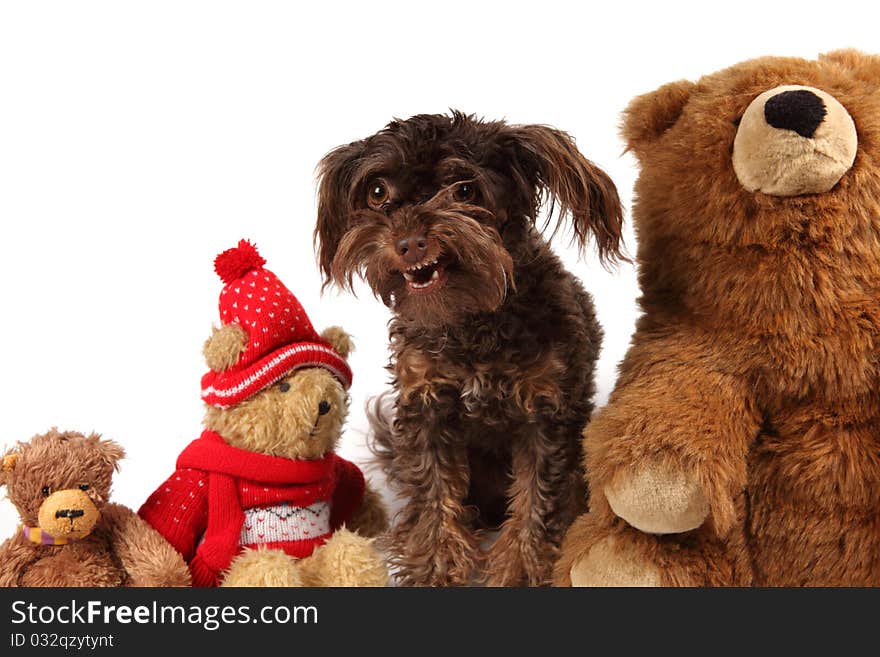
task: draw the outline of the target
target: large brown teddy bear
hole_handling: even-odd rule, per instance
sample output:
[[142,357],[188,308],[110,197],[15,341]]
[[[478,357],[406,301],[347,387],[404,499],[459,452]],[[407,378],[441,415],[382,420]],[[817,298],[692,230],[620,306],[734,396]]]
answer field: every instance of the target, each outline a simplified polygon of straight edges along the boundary
[[561,585],[880,585],[880,214],[880,57],[840,50],[817,59],[766,58],[749,61],[694,82],[675,82],[634,100],[626,112],[623,135],[641,164],[633,214],[639,242],[638,258],[643,312],[610,402],[587,427],[584,440],[592,511],[575,522],[566,538],[555,578]]
[[0,586],[30,586],[53,587],[80,586],[189,586],[190,579],[186,564],[173,548],[155,531],[128,508],[108,502],[113,473],[124,453],[120,446],[95,434],[87,436],[73,432],[61,432],[54,430],[13,447],[3,458],[0,484],[6,484],[9,498],[20,514],[22,525],[19,531],[0,546]]
[[204,354],[210,371],[202,378],[202,397],[206,404],[205,431],[179,455],[176,472],[144,503],[139,513],[174,545],[190,565],[195,586],[381,586],[388,583],[388,573],[382,556],[370,540],[387,528],[387,515],[379,495],[368,487],[359,468],[334,453],[346,416],[352,375],[346,360],[351,348],[350,336],[335,326],[317,335],[297,298],[268,270],[253,244],[242,240],[237,247],[219,255],[214,266],[225,283],[219,304],[222,324],[205,343]]

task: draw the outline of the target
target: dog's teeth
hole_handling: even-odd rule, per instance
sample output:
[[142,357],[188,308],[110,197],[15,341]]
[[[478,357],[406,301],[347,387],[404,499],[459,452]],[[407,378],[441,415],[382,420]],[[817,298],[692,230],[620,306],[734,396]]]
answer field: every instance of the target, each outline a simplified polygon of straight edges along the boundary
[[435,269],[432,274],[431,279],[432,280],[436,280],[439,278],[439,274],[438,270]]
[[406,280],[410,282],[414,281],[413,280],[413,275],[408,272],[404,272],[403,274]]

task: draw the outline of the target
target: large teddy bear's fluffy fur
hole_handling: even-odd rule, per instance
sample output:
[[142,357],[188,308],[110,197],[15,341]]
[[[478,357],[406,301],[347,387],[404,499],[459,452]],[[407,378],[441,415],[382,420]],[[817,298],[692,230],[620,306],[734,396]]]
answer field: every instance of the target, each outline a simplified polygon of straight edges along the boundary
[[[609,403],[586,428],[584,442],[592,508],[570,528],[556,572],[556,583],[583,585],[880,585],[880,132],[880,58],[842,50],[817,59],[765,58],[743,63],[695,82],[675,82],[635,100],[625,114],[624,137],[642,165],[634,207],[643,314]],[[814,105],[817,126],[793,120],[794,105],[762,105],[778,87],[796,92],[785,100]]]

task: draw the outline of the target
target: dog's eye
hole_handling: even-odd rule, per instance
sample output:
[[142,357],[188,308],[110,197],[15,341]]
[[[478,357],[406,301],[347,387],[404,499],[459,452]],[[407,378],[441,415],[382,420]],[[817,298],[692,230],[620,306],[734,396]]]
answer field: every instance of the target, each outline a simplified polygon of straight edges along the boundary
[[452,193],[454,199],[458,202],[467,202],[474,199],[476,192],[475,186],[471,183],[459,183],[454,189]]
[[367,201],[369,206],[375,209],[379,209],[388,202],[390,194],[385,183],[381,181],[376,181],[369,186],[367,197]]
[[46,486],[42,487],[41,492],[44,497],[48,497],[50,495],[51,491],[50,487],[49,486]]

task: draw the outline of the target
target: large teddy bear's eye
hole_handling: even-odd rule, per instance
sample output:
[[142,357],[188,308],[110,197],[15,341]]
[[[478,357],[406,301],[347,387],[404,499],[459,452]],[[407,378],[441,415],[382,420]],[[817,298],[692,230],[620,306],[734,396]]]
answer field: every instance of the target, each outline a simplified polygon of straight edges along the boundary
[[291,386],[288,382],[284,381],[279,384],[279,388],[281,392],[285,392],[289,391]]
[[325,400],[322,400],[319,404],[318,410],[320,415],[326,415],[331,409],[331,404]]
[[50,487],[48,486],[43,486],[41,490],[41,492],[44,497],[48,497],[50,495],[51,491]]

